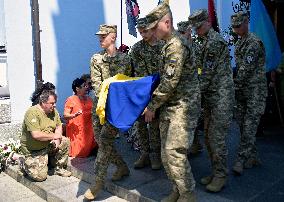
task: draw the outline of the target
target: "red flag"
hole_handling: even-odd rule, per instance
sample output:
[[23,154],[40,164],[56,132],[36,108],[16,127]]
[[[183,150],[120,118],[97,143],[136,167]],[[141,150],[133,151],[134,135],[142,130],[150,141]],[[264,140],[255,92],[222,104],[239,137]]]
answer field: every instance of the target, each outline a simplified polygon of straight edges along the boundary
[[214,30],[218,32],[220,31],[219,28],[217,17],[215,8],[214,4],[214,0],[208,0],[208,10],[209,20],[211,23]]

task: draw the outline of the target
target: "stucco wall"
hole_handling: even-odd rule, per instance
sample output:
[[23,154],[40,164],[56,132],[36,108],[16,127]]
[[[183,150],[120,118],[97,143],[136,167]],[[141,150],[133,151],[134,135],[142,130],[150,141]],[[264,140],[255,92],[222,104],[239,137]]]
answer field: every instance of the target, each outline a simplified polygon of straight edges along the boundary
[[[118,36],[117,45],[119,46],[121,42],[120,9],[120,0],[59,0],[50,1],[42,0],[38,0],[39,4],[41,37],[41,46],[43,74],[43,80],[51,82],[57,86],[58,102],[57,107],[62,113],[65,99],[72,94],[71,84],[74,79],[84,73],[88,73],[90,57],[100,49],[95,33],[101,23],[118,24]],[[22,120],[24,113],[30,104],[29,98],[34,89],[35,83],[32,40],[31,11],[30,0],[4,0],[5,26],[6,30],[7,50],[8,76],[11,97],[12,121],[17,121]],[[188,0],[179,0],[178,4],[170,2],[174,17],[174,24],[182,20],[186,20],[189,14],[189,4]],[[130,46],[142,38],[140,36],[136,38],[128,34],[128,29],[126,21],[125,2],[123,1],[123,13],[122,17],[123,21],[122,32],[123,33],[122,42]],[[151,1],[138,1],[142,17],[157,5],[158,0]]]

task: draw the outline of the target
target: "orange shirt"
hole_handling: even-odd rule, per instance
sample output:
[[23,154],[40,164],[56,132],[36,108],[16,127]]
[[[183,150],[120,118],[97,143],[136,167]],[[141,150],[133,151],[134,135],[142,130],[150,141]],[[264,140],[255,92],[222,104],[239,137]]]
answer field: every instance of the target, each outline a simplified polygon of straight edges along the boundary
[[79,99],[79,97],[75,95],[68,97],[65,103],[64,112],[65,114],[65,110],[71,111],[71,115],[81,110],[83,113],[67,121],[66,128],[66,134],[70,141],[70,147],[69,156],[74,157],[85,157],[89,156],[91,152],[97,145],[94,138],[94,133],[92,123],[92,115],[91,117],[92,109],[92,101],[90,97],[85,100]]

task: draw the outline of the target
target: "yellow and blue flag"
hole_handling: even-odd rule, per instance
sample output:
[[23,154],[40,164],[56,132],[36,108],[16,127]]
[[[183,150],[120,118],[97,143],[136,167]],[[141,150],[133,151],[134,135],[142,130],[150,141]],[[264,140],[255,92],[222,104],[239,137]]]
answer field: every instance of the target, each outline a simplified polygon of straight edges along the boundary
[[143,112],[150,100],[153,92],[159,83],[160,79],[158,74],[154,74],[154,75],[143,77],[139,79],[130,81],[118,82],[112,82],[109,86],[108,94],[106,104],[106,118],[108,122],[121,131],[124,132],[128,131]]
[[281,50],[279,45],[277,36],[273,25],[264,5],[261,0],[251,0],[250,13],[250,31],[254,33],[261,39],[264,44],[266,53],[266,71],[268,72],[272,70],[277,68],[280,62],[281,58]]

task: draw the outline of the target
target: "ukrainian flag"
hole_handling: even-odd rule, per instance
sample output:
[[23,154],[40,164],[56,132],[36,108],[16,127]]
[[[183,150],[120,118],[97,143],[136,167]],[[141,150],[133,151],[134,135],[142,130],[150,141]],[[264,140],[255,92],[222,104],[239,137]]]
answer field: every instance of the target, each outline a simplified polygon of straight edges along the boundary
[[[123,81],[120,79],[121,75],[113,77],[113,81],[109,84],[106,103],[105,109],[106,119],[109,123],[123,132],[127,131],[131,128],[134,123],[143,112],[150,100],[153,92],[159,83],[160,79],[158,73],[150,76],[144,77],[134,80],[130,77],[127,79],[125,75]],[[97,114],[98,112],[98,105],[97,107]],[[115,78],[118,78],[117,82]]]

